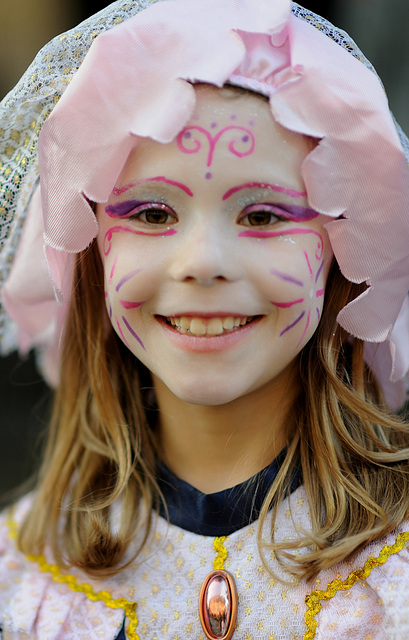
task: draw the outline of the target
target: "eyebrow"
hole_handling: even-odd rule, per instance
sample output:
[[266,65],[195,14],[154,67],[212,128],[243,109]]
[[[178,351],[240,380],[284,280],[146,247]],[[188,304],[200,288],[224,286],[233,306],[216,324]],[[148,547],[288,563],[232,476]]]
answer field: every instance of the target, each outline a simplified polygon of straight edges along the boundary
[[187,186],[182,183],[168,179],[163,176],[158,176],[144,179],[131,183],[119,188],[115,187],[112,192],[115,195],[120,195],[124,193],[131,188],[138,185],[143,184],[147,182],[163,182],[168,184],[179,188],[187,194],[188,196],[193,197],[193,193]]
[[256,182],[252,182],[234,187],[229,190],[223,195],[222,199],[223,201],[227,199],[237,192],[243,189],[256,188],[275,191],[281,193],[288,195],[294,198],[306,197],[307,193],[284,187],[263,182],[262,183]]

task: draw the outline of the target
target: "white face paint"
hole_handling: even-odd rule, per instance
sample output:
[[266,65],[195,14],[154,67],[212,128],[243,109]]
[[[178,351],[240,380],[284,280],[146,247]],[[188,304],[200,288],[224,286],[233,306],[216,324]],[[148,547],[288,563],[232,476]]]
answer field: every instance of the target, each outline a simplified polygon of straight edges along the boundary
[[107,308],[114,328],[125,344],[174,395],[187,402],[214,405],[227,403],[267,385],[273,388],[275,380],[284,373],[316,330],[322,310],[324,288],[332,253],[323,225],[327,220],[309,209],[301,172],[302,162],[311,149],[310,140],[287,131],[274,122],[267,102],[254,95],[201,86],[196,88],[197,104],[191,120],[172,143],[161,144],[148,139],[140,140],[127,162],[108,203],[96,207],[100,228],[98,243],[104,266]]

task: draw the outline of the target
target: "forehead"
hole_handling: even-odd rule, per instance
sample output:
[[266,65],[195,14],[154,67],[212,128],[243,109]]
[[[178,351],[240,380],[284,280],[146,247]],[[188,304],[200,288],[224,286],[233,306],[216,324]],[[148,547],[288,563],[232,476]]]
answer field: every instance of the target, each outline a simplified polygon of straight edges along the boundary
[[257,125],[257,121],[261,121],[266,125],[272,118],[268,100],[265,96],[239,88],[240,87],[226,86],[220,88],[208,85],[195,85],[196,104],[194,112],[191,119],[196,122],[199,120],[217,119],[218,116],[223,119],[227,118],[233,124],[238,120],[252,127]]
[[[233,170],[260,170],[261,165],[267,168],[270,163],[281,165],[278,180],[294,172],[300,173],[302,162],[314,146],[313,142],[304,136],[290,131],[278,124],[272,115],[268,99],[259,94],[228,86],[221,88],[208,85],[195,85],[196,102],[194,110],[185,126],[172,142],[165,144],[155,141],[150,138],[139,138],[121,174],[120,182],[128,180],[135,174],[144,174],[154,170],[166,170],[176,157],[182,155],[185,162],[193,169],[193,164],[202,162],[202,156],[193,152],[195,144],[204,156],[212,148],[211,161],[214,168],[218,164],[225,169],[227,165]],[[239,144],[242,144],[243,154],[232,152],[232,146],[240,151]],[[251,144],[254,140],[254,150],[247,154]]]

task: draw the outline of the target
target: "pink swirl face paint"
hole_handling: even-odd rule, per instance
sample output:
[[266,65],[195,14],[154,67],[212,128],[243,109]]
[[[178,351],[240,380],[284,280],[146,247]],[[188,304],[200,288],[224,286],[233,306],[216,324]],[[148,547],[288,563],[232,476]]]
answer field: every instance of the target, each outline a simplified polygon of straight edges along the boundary
[[[275,381],[312,335],[319,318],[329,253],[325,244],[325,263],[323,267],[323,223],[308,205],[300,168],[311,149],[310,141],[284,130],[273,121],[269,105],[251,95],[225,101],[224,90],[196,86],[197,107],[182,131],[169,143],[162,144],[148,138],[130,154],[109,202],[98,206],[97,213],[100,230],[98,245],[105,268],[105,277],[114,330],[133,353],[180,401],[216,405],[231,402],[264,386],[274,393]],[[218,335],[201,335],[200,323],[192,323],[186,333],[179,317],[195,317],[195,313],[206,325],[219,316],[246,317],[252,321]],[[165,203],[169,216],[148,212],[150,200],[155,210]]]
[[[206,140],[209,146],[206,166],[209,167],[212,165],[215,148],[220,139],[229,131],[240,132],[239,135],[229,142],[228,149],[231,154],[239,158],[242,158],[253,154],[255,147],[255,138],[253,133],[248,128],[232,125],[222,128],[214,137],[206,128],[196,125],[183,128],[179,133],[176,139],[178,148],[182,153],[191,154],[197,154],[202,148],[202,144],[200,140],[192,136],[193,131],[201,134]],[[244,146],[244,150],[240,149]]]

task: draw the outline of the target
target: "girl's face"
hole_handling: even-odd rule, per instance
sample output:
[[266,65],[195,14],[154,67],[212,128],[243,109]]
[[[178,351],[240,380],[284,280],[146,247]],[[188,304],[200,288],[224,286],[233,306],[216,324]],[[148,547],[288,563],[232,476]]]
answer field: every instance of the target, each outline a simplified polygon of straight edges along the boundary
[[140,139],[124,168],[108,203],[97,207],[99,226],[98,244],[104,266],[106,305],[113,327],[125,344],[174,395],[189,403],[215,405],[227,403],[264,387],[270,394],[281,377],[287,374],[295,358],[316,330],[321,315],[326,279],[332,254],[323,225],[327,219],[309,209],[300,167],[313,145],[305,137],[284,130],[273,120],[268,103],[259,96],[199,85],[196,89],[197,104],[191,120],[170,144],[162,144],[149,139]]

